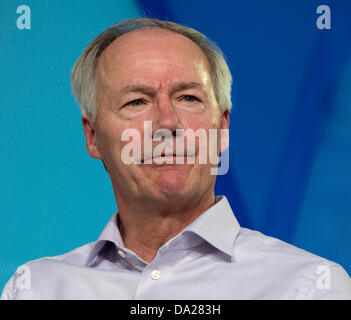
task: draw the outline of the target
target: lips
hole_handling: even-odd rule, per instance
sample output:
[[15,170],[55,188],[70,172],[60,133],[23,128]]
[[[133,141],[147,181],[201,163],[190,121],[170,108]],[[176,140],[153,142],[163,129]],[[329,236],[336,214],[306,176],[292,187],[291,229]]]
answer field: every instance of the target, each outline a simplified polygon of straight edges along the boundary
[[157,156],[145,157],[142,161],[143,163],[151,159],[170,158],[171,157],[183,157],[184,159],[184,155],[179,155],[172,153],[162,153],[161,155]]
[[169,158],[179,158],[186,159],[192,157],[194,157],[194,155],[188,155],[173,153],[168,153],[162,152],[161,155],[153,156],[145,156],[141,163],[152,163],[155,159],[157,160]]

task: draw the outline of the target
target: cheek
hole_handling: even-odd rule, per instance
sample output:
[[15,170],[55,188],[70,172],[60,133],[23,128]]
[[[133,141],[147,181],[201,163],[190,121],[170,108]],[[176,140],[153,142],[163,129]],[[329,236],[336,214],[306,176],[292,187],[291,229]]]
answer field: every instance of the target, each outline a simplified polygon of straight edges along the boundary
[[106,121],[102,125],[98,127],[96,133],[96,140],[97,146],[103,158],[107,161],[122,148],[122,144],[121,137],[121,130],[115,125]]
[[187,120],[184,124],[183,122],[184,128],[185,129],[191,129],[194,131],[200,130],[200,131],[204,130],[208,132],[209,129],[213,130],[214,129],[220,129],[220,122],[219,118],[215,115],[212,115],[208,114],[210,115],[206,115],[194,117],[190,118],[189,116]]
[[220,122],[218,118],[208,115],[209,116],[200,117],[186,123],[184,143],[186,147],[188,153],[196,152],[197,157],[197,161],[201,164],[216,164],[216,158],[218,155],[220,148],[221,139]]

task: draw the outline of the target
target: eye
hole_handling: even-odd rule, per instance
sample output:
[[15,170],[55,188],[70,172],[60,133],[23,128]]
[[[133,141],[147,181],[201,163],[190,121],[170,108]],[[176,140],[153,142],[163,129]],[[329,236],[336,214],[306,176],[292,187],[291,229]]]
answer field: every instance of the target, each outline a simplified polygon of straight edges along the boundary
[[142,99],[136,99],[132,101],[131,101],[126,104],[126,106],[130,106],[137,107],[142,105],[146,102]]
[[180,95],[176,100],[177,106],[183,110],[187,112],[199,113],[203,112],[206,106],[204,102],[204,100],[201,95],[197,95],[195,96],[191,94],[180,94]]
[[200,100],[198,99],[194,96],[190,95],[185,95],[184,97],[183,95],[183,100],[186,102],[194,102]]

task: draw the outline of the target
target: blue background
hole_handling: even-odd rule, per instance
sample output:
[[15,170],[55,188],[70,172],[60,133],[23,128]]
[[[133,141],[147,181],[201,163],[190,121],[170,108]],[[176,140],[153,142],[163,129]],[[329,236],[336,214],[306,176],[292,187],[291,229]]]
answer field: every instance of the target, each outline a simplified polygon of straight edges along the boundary
[[[226,194],[242,226],[258,230],[339,263],[351,274],[351,41],[351,0],[329,1],[300,0],[290,1],[267,0],[201,1],[180,0],[174,1],[79,1],[65,0],[45,1],[33,0],[29,1],[1,0],[0,5],[0,239],[0,290],[19,265],[37,258],[61,254],[88,242],[95,241],[110,217],[117,209],[109,178],[100,162],[89,157],[86,151],[79,109],[72,95],[70,85],[70,70],[86,45],[97,35],[113,23],[130,17],[149,16],[172,20],[192,27],[206,34],[222,48],[226,56],[234,78],[232,99],[233,107],[230,117],[230,169],[228,175],[217,177],[216,194]],[[317,7],[322,4],[330,5],[332,30],[320,30],[316,27]],[[16,25],[18,5],[27,4],[31,10],[31,30],[19,30]]]

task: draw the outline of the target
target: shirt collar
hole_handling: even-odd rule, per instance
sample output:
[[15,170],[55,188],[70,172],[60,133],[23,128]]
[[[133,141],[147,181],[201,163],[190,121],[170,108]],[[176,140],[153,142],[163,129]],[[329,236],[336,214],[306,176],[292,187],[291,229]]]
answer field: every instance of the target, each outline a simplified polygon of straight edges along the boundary
[[191,232],[196,234],[216,248],[232,257],[233,253],[234,242],[240,230],[240,226],[232,210],[226,197],[224,196],[216,196],[216,203],[202,214],[183,231],[186,232]]
[[87,266],[90,266],[94,259],[105,245],[108,241],[113,243],[118,247],[124,247],[124,245],[119,229],[117,225],[117,222],[118,210],[110,219],[100,235],[88,256],[86,263]]
[[[177,238],[182,239],[180,246],[184,248],[189,248],[199,244],[193,237],[187,237],[187,235],[196,235],[227,255],[233,256],[233,248],[234,242],[240,230],[240,226],[232,211],[226,196],[217,196],[214,200],[217,202],[203,213],[174,238],[168,242],[172,242]],[[118,211],[110,219],[95,244],[87,259],[86,265],[89,266],[107,242],[111,242],[115,244],[117,248],[124,248],[124,244],[117,224]]]

